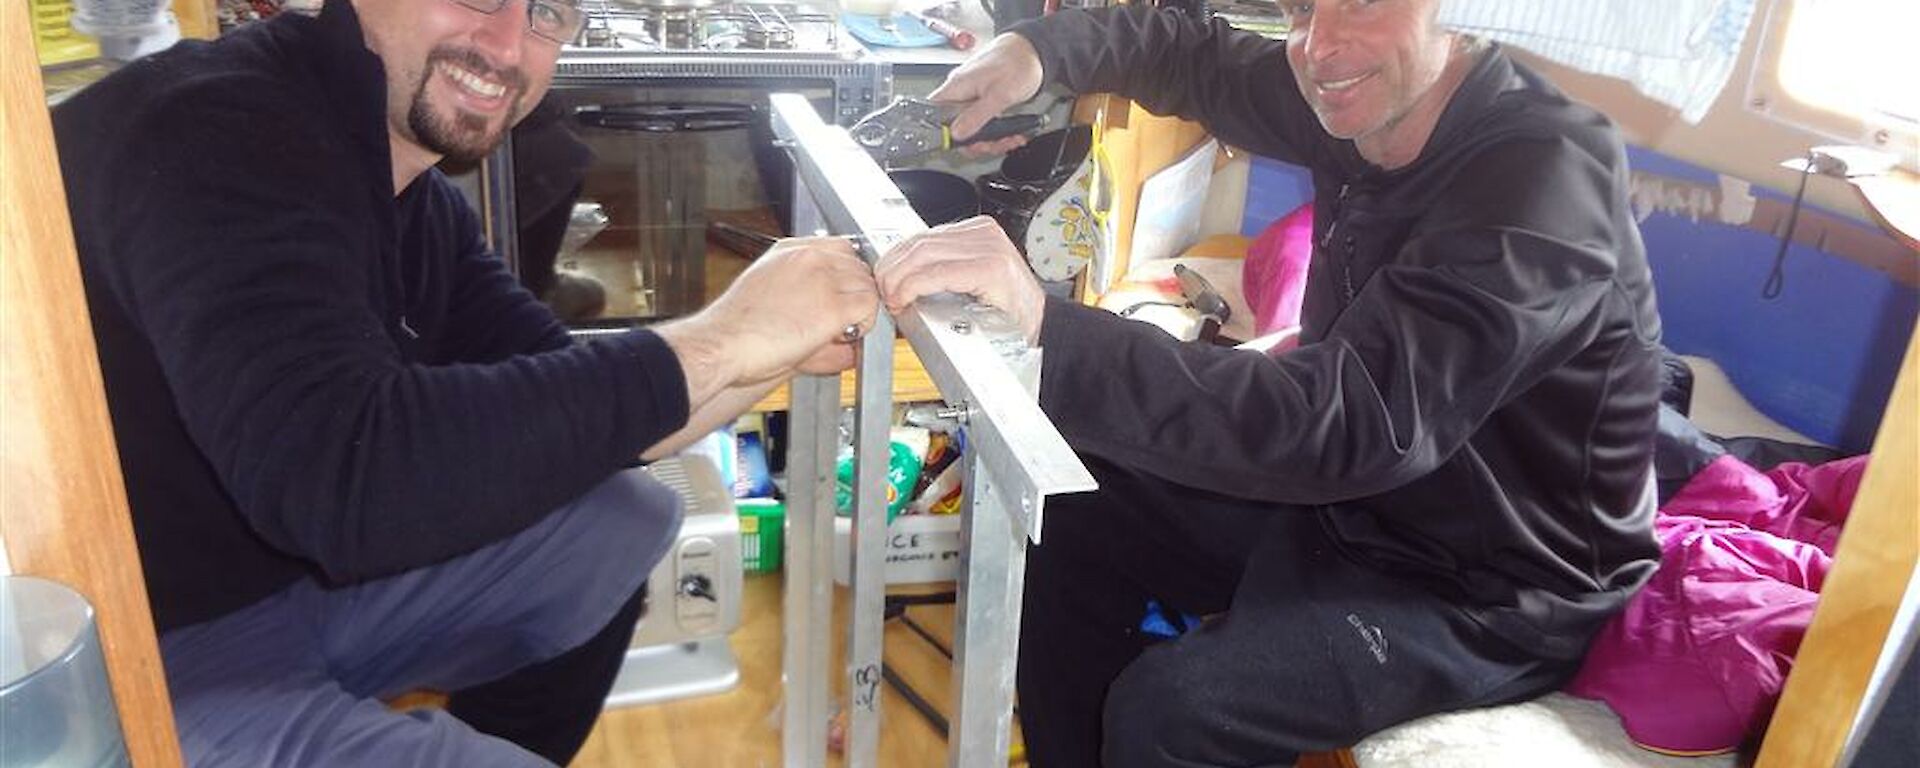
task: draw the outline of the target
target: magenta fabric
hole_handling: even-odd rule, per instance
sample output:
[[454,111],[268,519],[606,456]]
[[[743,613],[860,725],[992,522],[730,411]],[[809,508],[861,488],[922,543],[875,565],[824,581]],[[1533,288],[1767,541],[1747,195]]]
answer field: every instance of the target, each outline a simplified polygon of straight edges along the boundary
[[1765,727],[1816,605],[1840,531],[1866,465],[1864,455],[1816,466],[1793,463],[1762,473],[1727,455],[1709,464],[1660,510],[1654,526],[1664,556],[1657,574],[1596,639],[1581,670],[1566,689],[1570,694],[1603,700],[1619,715],[1631,739],[1644,746],[1667,752],[1694,753],[1729,751]]
[[1253,315],[1256,336],[1263,336],[1298,325],[1305,282],[1312,251],[1313,205],[1310,201],[1277,220],[1264,229],[1249,246],[1242,277],[1243,292]]

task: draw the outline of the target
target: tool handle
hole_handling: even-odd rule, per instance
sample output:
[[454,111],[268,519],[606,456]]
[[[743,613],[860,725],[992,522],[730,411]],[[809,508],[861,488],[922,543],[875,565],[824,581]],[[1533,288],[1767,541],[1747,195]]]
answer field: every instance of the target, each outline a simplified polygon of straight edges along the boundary
[[1196,312],[1204,317],[1215,318],[1222,324],[1231,318],[1231,308],[1222,295],[1199,273],[1182,265],[1175,265],[1174,272],[1183,296],[1189,302]]
[[992,141],[1016,135],[1030,135],[1036,133],[1046,125],[1047,119],[1045,114],[1026,114],[1004,115],[990,119],[979,131],[963,140],[952,140],[952,146],[960,146],[979,142]]
[[709,221],[706,232],[708,239],[728,250],[750,259],[756,258],[764,253],[777,243],[777,238],[763,233],[722,221]]

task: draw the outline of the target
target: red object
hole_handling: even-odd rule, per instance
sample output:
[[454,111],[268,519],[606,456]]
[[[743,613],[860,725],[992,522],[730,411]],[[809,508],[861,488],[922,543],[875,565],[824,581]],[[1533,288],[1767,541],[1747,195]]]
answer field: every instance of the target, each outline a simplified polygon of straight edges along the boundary
[[973,33],[944,20],[928,16],[919,12],[909,12],[912,16],[920,21],[929,29],[943,36],[952,48],[963,51],[969,50],[975,46],[977,39]]

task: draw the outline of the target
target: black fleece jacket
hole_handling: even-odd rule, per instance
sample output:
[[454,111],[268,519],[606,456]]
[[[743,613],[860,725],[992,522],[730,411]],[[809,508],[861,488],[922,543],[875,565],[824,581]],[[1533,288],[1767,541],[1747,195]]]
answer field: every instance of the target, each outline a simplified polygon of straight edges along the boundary
[[1657,562],[1650,474],[1659,366],[1659,325],[1644,251],[1628,207],[1624,146],[1606,118],[1569,100],[1496,48],[1483,53],[1415,162],[1383,171],[1323,130],[1296,87],[1282,43],[1138,6],[1104,12],[1065,12],[1016,30],[1035,44],[1049,78],[1080,92],[1116,91],[1154,112],[1199,120],[1223,141],[1311,169],[1317,193],[1316,242],[1304,299],[1302,346],[1278,357],[1177,342],[1148,326],[1064,302],[1049,304],[1043,329],[1043,406],[1077,449],[1151,471],[1182,485],[1311,509],[1351,558],[1404,577],[1463,606],[1490,631],[1546,658],[1577,659],[1591,634],[1648,578]]
[[310,574],[332,584],[352,583],[442,561],[512,534],[583,492],[685,422],[688,407],[683,372],[669,347],[647,331],[578,346],[485,248],[474,212],[436,170],[393,195],[382,63],[366,47],[351,5],[335,0],[316,19],[289,15],[246,27],[214,43],[190,42],[131,64],[54,110],[60,155],[120,456],[155,618],[162,631],[228,614]]

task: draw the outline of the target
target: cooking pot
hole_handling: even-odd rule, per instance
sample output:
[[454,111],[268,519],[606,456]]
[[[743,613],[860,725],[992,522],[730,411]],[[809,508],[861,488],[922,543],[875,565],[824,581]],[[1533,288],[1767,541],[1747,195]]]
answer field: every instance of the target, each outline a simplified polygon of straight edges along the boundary
[[1093,134],[1092,126],[1077,125],[1041,134],[1006,156],[999,171],[980,177],[981,209],[999,221],[1014,242],[1025,250],[1025,231],[1037,207],[1072,176],[1082,165],[1091,149]]
[[924,222],[930,226],[963,220],[981,213],[981,200],[973,184],[961,177],[950,173],[928,169],[906,169],[889,172],[889,176]]

